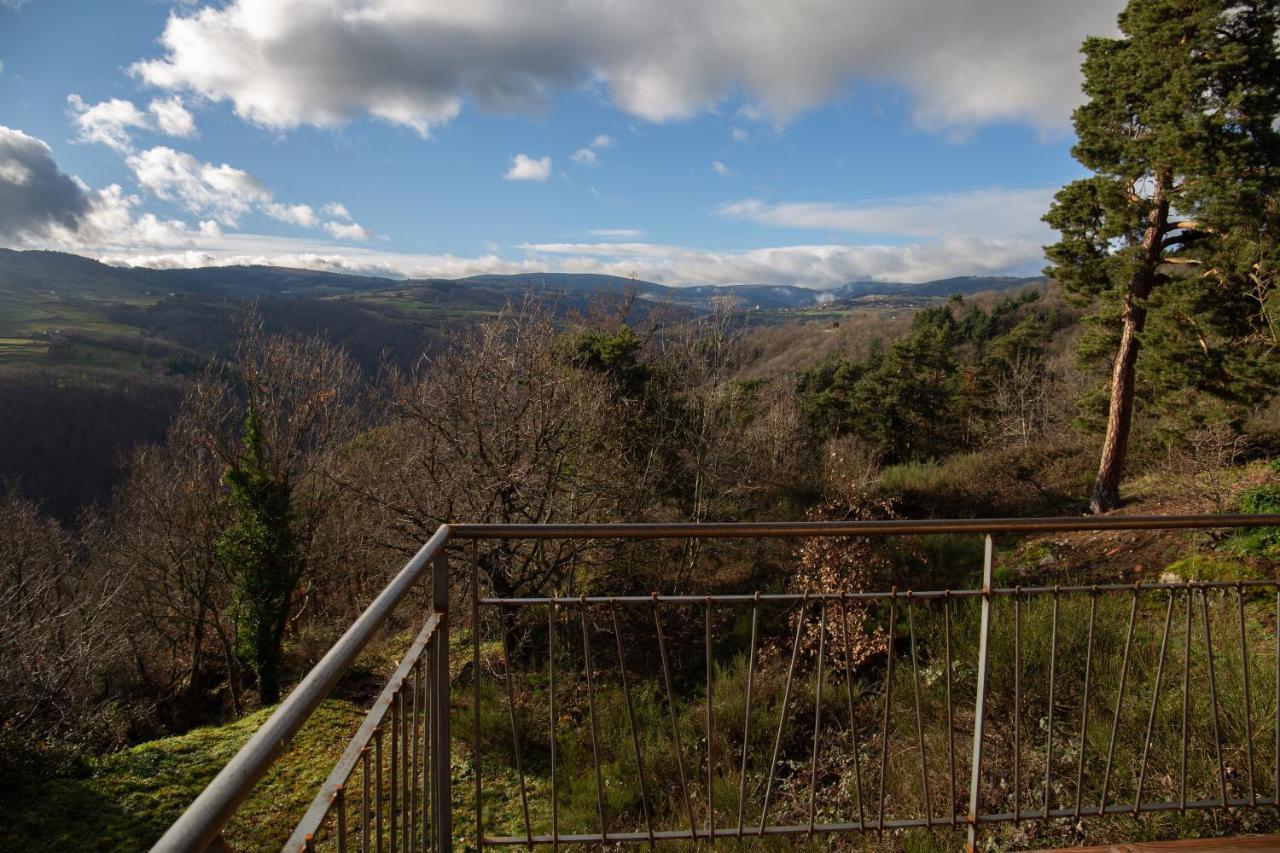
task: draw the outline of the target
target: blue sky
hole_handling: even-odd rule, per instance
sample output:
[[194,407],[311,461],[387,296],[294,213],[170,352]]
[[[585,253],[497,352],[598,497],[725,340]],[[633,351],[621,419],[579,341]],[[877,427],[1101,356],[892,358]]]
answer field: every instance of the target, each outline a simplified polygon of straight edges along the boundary
[[0,245],[67,249],[116,263],[162,266],[257,262],[413,276],[551,270],[629,273],[673,284],[755,282],[827,286],[862,278],[920,281],[952,274],[1037,273],[1049,232],[1037,221],[1055,188],[1082,173],[1070,157],[1069,110],[1079,101],[1078,44],[1086,33],[1112,33],[1119,0],[954,0],[942,5],[923,0],[616,0],[586,5],[565,0],[240,0],[223,3],[0,1]]

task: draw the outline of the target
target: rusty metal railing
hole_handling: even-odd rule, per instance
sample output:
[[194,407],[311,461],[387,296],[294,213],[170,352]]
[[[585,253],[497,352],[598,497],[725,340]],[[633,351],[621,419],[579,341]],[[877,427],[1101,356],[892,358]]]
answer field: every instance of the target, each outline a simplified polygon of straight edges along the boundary
[[[450,778],[448,627],[445,546],[450,540],[782,538],[979,534],[984,542],[981,583],[972,589],[668,595],[499,596],[488,590],[474,550],[470,571],[470,689],[452,695],[470,704],[470,810],[457,829],[477,847],[732,840],[921,829],[963,831],[971,848],[983,826],[1280,805],[1280,588],[1274,580],[996,587],[994,536],[1008,533],[1280,526],[1280,515],[717,525],[455,525],[442,529],[275,713],[258,733],[155,848],[200,849],[212,840],[267,767],[426,567],[435,565],[433,612],[288,842],[286,849],[449,849],[456,794]],[[750,641],[729,643],[722,628],[750,620]],[[851,646],[858,636],[872,638],[870,653]]]

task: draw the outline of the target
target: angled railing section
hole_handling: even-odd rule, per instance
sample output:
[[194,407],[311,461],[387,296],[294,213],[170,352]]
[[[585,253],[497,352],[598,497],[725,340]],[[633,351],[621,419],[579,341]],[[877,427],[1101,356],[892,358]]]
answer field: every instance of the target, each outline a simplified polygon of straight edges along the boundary
[[[683,525],[451,525],[440,529],[157,844],[157,850],[204,850],[411,587],[432,575],[432,612],[285,846],[289,850],[443,850],[452,846],[453,826],[476,847],[716,840],[918,829],[963,831],[971,848],[981,827],[1004,823],[1095,819],[1158,812],[1280,807],[1280,586],[1273,580],[997,587],[994,538],[1002,534],[1280,526],[1280,515]],[[487,590],[473,547],[470,567],[470,684],[452,695],[470,706],[468,813],[454,816],[449,717],[448,571],[444,549],[449,540],[767,538],[945,535],[982,536],[982,583],[971,589],[672,595],[498,596]],[[874,639],[872,653],[854,651],[857,636]]]

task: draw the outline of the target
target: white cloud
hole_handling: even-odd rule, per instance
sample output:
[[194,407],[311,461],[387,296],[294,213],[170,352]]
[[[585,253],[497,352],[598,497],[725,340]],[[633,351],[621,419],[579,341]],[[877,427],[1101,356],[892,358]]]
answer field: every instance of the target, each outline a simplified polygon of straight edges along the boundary
[[330,202],[323,205],[322,210],[325,214],[336,219],[349,220],[352,218],[348,208],[343,204],[339,202]]
[[714,159],[711,164],[712,170],[722,177],[727,177],[732,174],[732,170],[727,165],[722,162]]
[[311,206],[304,204],[289,205],[275,202],[268,202],[261,205],[261,210],[270,217],[282,222],[308,228],[313,227],[319,224],[319,218]]
[[742,128],[734,125],[731,129],[731,137],[734,142],[745,142],[748,138],[748,133]]
[[551,160],[550,156],[534,159],[522,153],[516,155],[512,158],[510,167],[504,176],[505,180],[518,181],[546,181],[550,174],[551,166]]
[[152,100],[145,113],[132,102],[124,99],[112,99],[89,105],[77,94],[68,95],[69,113],[79,142],[103,144],[121,153],[130,153],[133,149],[132,130],[156,130],[169,136],[190,137],[196,134],[194,119],[178,96]]
[[112,99],[92,105],[87,104],[79,95],[73,93],[67,98],[73,126],[76,130],[76,141],[102,144],[122,153],[132,151],[132,139],[130,130],[149,127],[150,122],[147,114],[141,111],[130,101],[122,99]]
[[588,145],[577,150],[570,156],[572,160],[586,166],[598,166],[599,160],[596,151],[613,146],[614,140],[608,134],[598,134]]
[[249,173],[226,164],[216,165],[202,162],[190,154],[161,146],[130,155],[126,161],[139,185],[161,199],[178,203],[192,213],[207,215],[225,225],[235,226],[239,217],[250,209],[252,205],[271,201],[271,193],[262,182]]
[[912,246],[787,245],[740,251],[720,251],[647,243],[522,244],[523,257],[503,258],[494,251],[475,257],[397,253],[306,239],[235,233],[214,238],[186,237],[173,247],[81,249],[84,253],[112,263],[157,267],[183,267],[242,264],[261,264],[402,277],[460,277],[479,274],[551,271],[629,275],[673,285],[752,283],[828,287],[854,280],[926,281],[961,274],[1033,273],[1041,260],[997,243],[958,242],[954,245]]
[[373,231],[353,222],[342,222],[331,221],[323,223],[323,229],[333,238],[342,240],[363,241],[373,240],[377,236]]
[[829,244],[776,246],[737,251],[722,251],[649,243],[529,243],[518,246],[541,260],[543,268],[569,272],[592,272],[625,275],[636,273],[641,278],[674,285],[750,283],[830,287],[854,280],[872,279],[915,282],[968,274],[1034,274],[1043,260],[1039,246],[993,240],[977,241],[966,239],[896,245],[863,245]]
[[1052,200],[1055,188],[1005,189],[996,188],[967,192],[939,194],[847,204],[820,202],[798,202],[769,204],[757,199],[748,199],[722,204],[716,211],[723,217],[779,227],[844,232],[856,234],[938,239],[949,237],[966,237],[1017,240],[1039,244],[1050,241],[1051,231],[1040,219]]
[[183,138],[193,137],[198,133],[193,116],[186,108],[181,98],[176,96],[163,99],[154,99],[149,103],[148,110],[154,119],[157,129],[166,135]]
[[593,229],[587,232],[592,236],[600,237],[610,239],[635,239],[644,235],[644,231],[637,229],[627,229],[623,228],[611,229]]
[[135,64],[132,71],[151,85],[231,102],[241,117],[277,129],[306,124],[334,127],[363,113],[428,134],[432,126],[454,119],[468,99],[485,109],[512,112],[544,108],[556,92],[600,80],[615,106],[653,122],[688,117],[738,95],[774,122],[819,105],[858,79],[904,88],[919,124],[951,130],[991,121],[1020,121],[1042,128],[1064,128],[1071,107],[1081,100],[1078,47],[1087,34],[1111,34],[1124,0],[1078,0],[1070,4],[1022,0],[791,0],[685,0],[584,4],[569,0],[443,0],[427,4],[384,0],[235,0],[228,3],[172,12],[161,38],[162,56]]

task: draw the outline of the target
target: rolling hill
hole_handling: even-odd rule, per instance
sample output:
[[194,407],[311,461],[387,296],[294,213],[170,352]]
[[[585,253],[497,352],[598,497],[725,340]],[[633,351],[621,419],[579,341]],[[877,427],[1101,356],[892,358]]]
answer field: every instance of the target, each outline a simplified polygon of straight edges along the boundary
[[230,339],[230,318],[237,304],[257,299],[270,326],[324,335],[348,347],[359,361],[372,366],[389,350],[394,361],[414,358],[459,321],[493,313],[532,294],[546,299],[561,312],[583,311],[596,299],[635,292],[640,313],[657,304],[692,313],[709,309],[726,296],[736,309],[751,312],[787,312],[817,308],[846,310],[891,300],[926,300],[987,290],[1006,290],[1042,280],[1021,278],[966,277],[921,283],[855,281],[826,291],[791,285],[735,284],[678,287],[608,275],[555,273],[474,276],[457,279],[398,279],[266,266],[213,267],[190,269],[120,268],[64,252],[0,250],[0,368],[19,363],[170,371],[218,350]]

